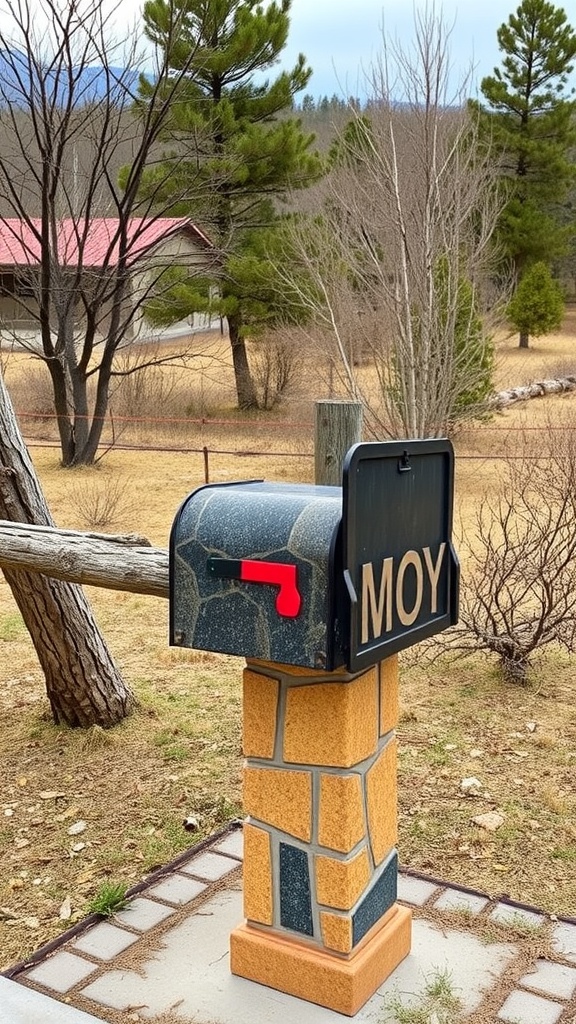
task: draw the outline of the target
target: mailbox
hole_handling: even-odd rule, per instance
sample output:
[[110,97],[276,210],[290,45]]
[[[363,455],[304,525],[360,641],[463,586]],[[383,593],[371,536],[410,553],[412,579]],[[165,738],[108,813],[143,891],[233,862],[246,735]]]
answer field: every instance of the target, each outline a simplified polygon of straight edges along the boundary
[[356,444],[345,458],[342,488],[253,481],[200,487],[184,501],[175,519],[170,538],[170,644],[329,671],[345,666],[354,673],[457,622],[458,564],[451,542],[454,462],[452,446],[444,440]]
[[343,633],[342,613],[345,606],[345,584],[341,567],[341,534],[342,496],[340,488],[282,484],[254,481],[203,487],[191,494],[180,508],[171,533],[170,552],[170,643],[277,662],[329,670],[346,662],[347,640]]

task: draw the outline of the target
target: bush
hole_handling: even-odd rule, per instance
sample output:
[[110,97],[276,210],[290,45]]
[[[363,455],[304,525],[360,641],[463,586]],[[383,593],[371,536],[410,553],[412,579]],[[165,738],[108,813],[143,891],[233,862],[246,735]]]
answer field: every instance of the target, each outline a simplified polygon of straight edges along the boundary
[[506,463],[502,490],[497,494],[485,495],[478,508],[475,530],[465,538],[461,592],[460,625],[452,632],[461,650],[477,649],[497,656],[504,679],[525,686],[536,652],[556,642],[572,653],[576,646],[576,445],[573,431],[567,431],[559,444],[557,433],[547,457],[509,459]]
[[121,525],[131,520],[135,511],[135,501],[132,495],[131,483],[130,479],[117,475],[91,472],[89,476],[80,468],[74,472],[79,477],[70,488],[69,495],[70,508],[74,509],[84,526],[94,530],[104,530]]
[[267,410],[274,408],[278,403],[295,385],[298,378],[300,363],[300,356],[293,341],[280,335],[264,340],[256,344],[252,361],[252,367],[253,377],[258,393],[260,408]]

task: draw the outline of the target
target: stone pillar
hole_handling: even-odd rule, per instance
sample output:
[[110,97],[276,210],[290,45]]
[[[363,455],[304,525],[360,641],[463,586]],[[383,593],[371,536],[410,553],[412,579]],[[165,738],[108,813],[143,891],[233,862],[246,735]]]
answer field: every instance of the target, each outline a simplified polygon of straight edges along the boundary
[[411,949],[411,913],[397,904],[397,851],[396,727],[398,714],[397,657],[392,657],[364,673],[323,672],[251,660],[244,674],[243,740],[246,759],[244,774],[244,809],[248,816],[244,829],[244,910],[246,922],[231,933],[231,972],[348,1015],[354,1015]]

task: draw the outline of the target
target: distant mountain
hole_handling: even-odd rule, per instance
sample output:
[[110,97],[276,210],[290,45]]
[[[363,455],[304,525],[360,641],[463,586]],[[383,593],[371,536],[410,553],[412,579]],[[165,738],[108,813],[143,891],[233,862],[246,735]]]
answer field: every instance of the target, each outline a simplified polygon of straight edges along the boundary
[[[30,98],[34,93],[39,94],[41,87],[58,99],[62,105],[69,100],[69,82],[55,73],[48,71],[39,73],[32,68],[25,54],[20,51],[0,50],[0,106],[12,105],[24,108],[30,106]],[[139,77],[138,72],[120,68],[105,69],[100,65],[91,65],[78,69],[73,69],[73,96],[75,104],[79,106],[95,102],[104,98],[109,91],[126,104],[127,94],[135,94]]]

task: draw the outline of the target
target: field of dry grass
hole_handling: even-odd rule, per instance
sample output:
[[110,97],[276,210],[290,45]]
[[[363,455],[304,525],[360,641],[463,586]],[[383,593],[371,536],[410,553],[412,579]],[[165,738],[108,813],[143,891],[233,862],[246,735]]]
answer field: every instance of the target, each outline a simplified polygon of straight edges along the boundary
[[[182,824],[189,814],[198,818],[200,837],[240,812],[240,660],[207,653],[170,649],[167,645],[167,603],[151,597],[92,590],[89,595],[102,631],[140,703],[137,713],[110,733],[71,731],[51,724],[35,654],[5,582],[0,581],[0,968],[15,962],[82,916],[104,880],[131,885],[195,840]],[[515,898],[566,915],[576,915],[576,804],[572,782],[576,756],[573,667],[570,659],[553,651],[540,663],[529,688],[504,686],[491,663],[478,657],[428,664],[415,651],[403,657],[400,739],[400,855],[403,863],[444,879]],[[308,377],[297,394],[272,415],[240,421],[231,410],[230,375],[221,349],[211,374],[195,375],[188,387],[192,411],[188,428],[142,424],[137,442],[153,439],[195,451],[111,451],[98,467],[63,472],[58,466],[58,450],[40,446],[41,423],[34,421],[32,454],[56,522],[61,526],[144,533],[156,546],[166,546],[173,517],[182,498],[204,480],[203,446],[210,448],[210,475],[214,481],[259,477],[306,482],[312,480],[312,397],[322,397],[322,382]],[[501,464],[494,456],[526,445],[534,452],[551,426],[576,424],[576,393],[517,406],[457,436],[457,506],[466,530],[485,487],[497,479]],[[538,343],[526,354],[516,349],[512,340],[499,343],[498,380],[503,387],[576,367],[576,313],[571,313],[564,331]],[[487,832],[470,819],[488,809],[499,809],[505,821],[496,832]],[[18,386],[20,356],[6,366],[6,377],[20,411],[26,392]],[[463,796],[459,783],[470,775],[480,780],[479,796]],[[105,524],[93,522],[111,492],[116,497]],[[210,415],[220,418],[216,425],[196,421]]]

